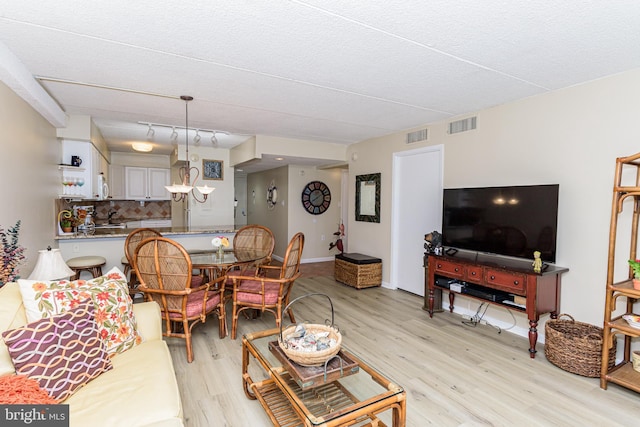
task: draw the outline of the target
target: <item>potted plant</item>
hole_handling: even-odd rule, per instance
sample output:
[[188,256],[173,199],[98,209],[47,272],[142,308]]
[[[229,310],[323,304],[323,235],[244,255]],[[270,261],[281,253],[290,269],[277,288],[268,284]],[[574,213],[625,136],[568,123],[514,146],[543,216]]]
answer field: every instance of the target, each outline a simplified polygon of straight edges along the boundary
[[62,220],[61,218],[60,225],[61,227],[63,232],[70,232],[73,230],[72,225],[73,227],[72,220],[70,219],[63,218]]
[[633,271],[633,283],[634,289],[636,289],[640,290],[640,259],[636,259],[636,260],[631,259],[627,261],[629,265]]
[[15,225],[6,231],[0,226],[0,287],[9,282],[15,281],[20,278],[18,266],[24,262],[26,258],[24,254],[24,248],[18,244],[18,238],[21,222],[19,219]]

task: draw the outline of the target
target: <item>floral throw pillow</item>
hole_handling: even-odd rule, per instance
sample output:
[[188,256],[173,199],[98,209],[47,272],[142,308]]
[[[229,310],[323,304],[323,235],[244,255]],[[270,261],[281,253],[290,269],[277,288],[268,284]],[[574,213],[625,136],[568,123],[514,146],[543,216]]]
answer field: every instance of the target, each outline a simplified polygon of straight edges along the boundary
[[121,353],[138,344],[142,341],[137,331],[137,326],[133,311],[133,304],[129,294],[127,282],[124,275],[118,268],[114,268],[104,275],[90,280],[82,280],[70,281],[64,280],[56,281],[18,280],[27,317],[29,322],[44,318],[49,318],[66,312],[76,307],[84,300],[90,298],[95,306],[95,319],[99,329],[100,337],[107,343],[107,350],[110,355]]
[[76,390],[103,373],[112,369],[112,363],[106,351],[104,342],[99,338],[97,325],[94,318],[94,305],[87,300],[68,312],[60,315],[38,320],[19,328],[3,332],[2,335],[18,375],[24,375],[37,381],[40,387],[55,399],[64,400],[73,394]]

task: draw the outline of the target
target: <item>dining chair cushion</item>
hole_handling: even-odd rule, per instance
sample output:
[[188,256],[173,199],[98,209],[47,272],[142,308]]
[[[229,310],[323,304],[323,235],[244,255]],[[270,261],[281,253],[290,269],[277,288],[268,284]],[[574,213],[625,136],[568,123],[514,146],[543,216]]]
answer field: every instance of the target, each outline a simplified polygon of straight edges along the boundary
[[202,285],[204,280],[203,281],[203,277],[198,275],[193,275],[191,281],[191,286],[192,288],[196,288]]
[[227,279],[225,283],[225,286],[229,286],[231,290],[232,289],[234,285],[233,278],[239,276],[255,276],[256,272],[256,268],[255,267],[251,267],[244,270],[240,269],[235,270],[231,270],[226,273]]
[[[238,290],[237,297],[237,301],[243,303],[262,304],[262,296],[259,294],[249,292],[260,292],[262,288],[262,282],[257,280],[243,280]],[[278,299],[280,286],[280,283],[265,282],[265,304],[270,305],[276,304]],[[241,292],[246,291],[248,292]]]
[[[187,318],[193,318],[199,316],[202,312],[202,306],[204,295],[205,290],[201,290],[190,294],[187,299],[186,314]],[[220,302],[220,293],[216,293],[209,298],[206,303],[206,312],[213,310]],[[179,320],[183,318],[181,313],[175,313],[171,312],[169,316],[171,319],[175,319]]]

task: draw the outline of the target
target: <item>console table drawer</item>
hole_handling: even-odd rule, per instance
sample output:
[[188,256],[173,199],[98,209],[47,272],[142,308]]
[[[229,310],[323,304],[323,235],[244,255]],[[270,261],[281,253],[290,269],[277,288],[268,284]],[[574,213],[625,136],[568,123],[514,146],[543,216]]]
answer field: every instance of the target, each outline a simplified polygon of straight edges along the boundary
[[470,265],[466,267],[466,281],[475,283],[482,284],[483,277],[482,272],[483,271],[482,266],[481,266]]
[[441,260],[435,260],[435,269],[436,273],[441,273],[446,275],[451,278],[457,278],[464,279],[464,273],[465,269],[463,265],[457,263]]
[[515,293],[522,296],[526,295],[526,288],[525,283],[526,279],[525,275],[521,274],[513,273],[500,270],[486,269],[485,274],[485,281],[487,285],[493,288]]

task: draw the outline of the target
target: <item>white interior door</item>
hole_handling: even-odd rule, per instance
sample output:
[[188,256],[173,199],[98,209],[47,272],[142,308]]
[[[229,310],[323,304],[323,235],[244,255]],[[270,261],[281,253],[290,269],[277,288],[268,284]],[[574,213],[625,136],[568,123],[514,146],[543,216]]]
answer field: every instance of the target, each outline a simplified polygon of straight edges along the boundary
[[393,167],[392,245],[391,261],[392,267],[391,274],[392,286],[420,295],[424,297],[424,270],[423,266],[424,244],[424,235],[434,230],[440,231],[442,218],[443,166],[443,146],[434,146],[394,154]]

